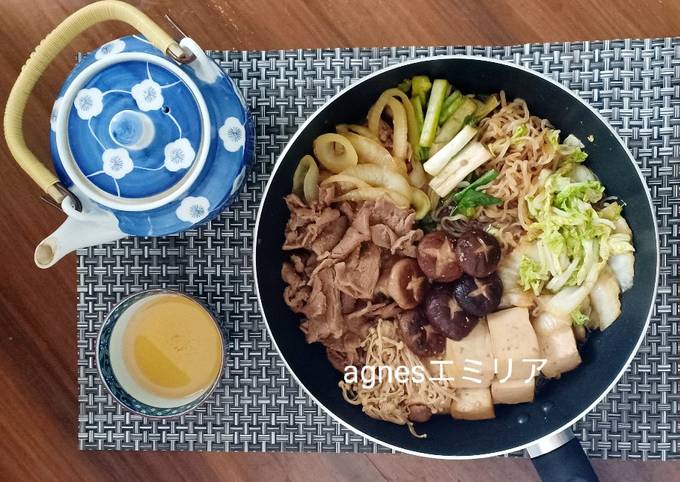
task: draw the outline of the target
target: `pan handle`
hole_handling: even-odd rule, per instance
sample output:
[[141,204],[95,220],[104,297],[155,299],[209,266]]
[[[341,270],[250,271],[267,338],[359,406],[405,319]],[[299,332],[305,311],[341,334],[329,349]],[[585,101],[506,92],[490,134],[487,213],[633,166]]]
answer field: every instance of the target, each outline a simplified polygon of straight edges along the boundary
[[567,430],[542,439],[534,445],[530,446],[527,451],[541,480],[545,482],[598,482],[599,480],[587,456],[571,430]]

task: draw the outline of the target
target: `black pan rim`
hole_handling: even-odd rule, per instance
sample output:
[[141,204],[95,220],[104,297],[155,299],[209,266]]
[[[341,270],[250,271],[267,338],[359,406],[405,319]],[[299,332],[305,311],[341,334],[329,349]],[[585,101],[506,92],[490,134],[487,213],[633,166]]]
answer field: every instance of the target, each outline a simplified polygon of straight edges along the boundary
[[330,98],[305,120],[289,140],[276,161],[263,192],[256,219],[254,234],[254,244],[252,254],[256,297],[268,335],[287,369],[295,381],[316,404],[335,421],[355,433],[373,442],[389,448],[394,451],[428,458],[448,460],[465,460],[486,458],[503,455],[525,449],[539,442],[550,438],[566,430],[571,430],[571,426],[599,404],[619,381],[640,348],[650,324],[658,289],[660,261],[658,224],[649,189],[644,189],[654,226],[654,236],[657,247],[653,290],[643,328],[635,345],[622,368],[602,393],[588,406],[569,422],[536,440],[500,451],[468,455],[444,455],[407,449],[393,445],[374,436],[364,433],[342,419],[321,403],[301,381],[289,364],[278,344],[270,328],[262,302],[258,277],[256,244],[259,237],[259,228],[264,205],[272,182],[292,145],[310,123],[318,116],[334,101],[366,81],[387,71],[398,69],[405,65],[417,64],[442,60],[465,60],[500,64],[532,75],[545,82],[549,82],[569,95],[592,112],[614,137],[626,153],[642,184],[646,187],[646,181],[634,157],[618,134],[604,117],[593,107],[574,92],[553,79],[526,67],[502,60],[472,55],[441,55],[413,59],[380,69],[355,81]]

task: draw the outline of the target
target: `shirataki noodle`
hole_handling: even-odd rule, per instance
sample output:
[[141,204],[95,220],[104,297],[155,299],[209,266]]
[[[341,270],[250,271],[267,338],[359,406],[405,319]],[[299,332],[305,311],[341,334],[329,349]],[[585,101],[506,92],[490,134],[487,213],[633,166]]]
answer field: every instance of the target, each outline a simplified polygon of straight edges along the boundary
[[[554,170],[559,163],[561,156],[556,147],[549,142],[548,135],[553,129],[548,120],[530,115],[526,102],[522,98],[507,102],[504,92],[500,92],[501,106],[498,112],[480,122],[480,141],[490,149],[494,157],[484,166],[484,170],[495,169],[500,175],[485,188],[488,194],[503,200],[502,205],[481,206],[478,221],[491,224],[498,229],[498,237],[505,252],[516,247],[530,222],[525,201],[526,197],[533,195],[539,190],[538,176],[543,169]],[[525,136],[513,137],[519,127],[524,125],[528,128]]]

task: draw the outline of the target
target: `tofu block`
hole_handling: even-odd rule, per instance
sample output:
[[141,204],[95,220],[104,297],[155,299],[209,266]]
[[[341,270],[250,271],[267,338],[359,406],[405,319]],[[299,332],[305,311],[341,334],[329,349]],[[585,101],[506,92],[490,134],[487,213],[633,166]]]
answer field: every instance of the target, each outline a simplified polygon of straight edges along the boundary
[[494,404],[514,404],[534,401],[535,387],[535,377],[525,384],[525,380],[508,380],[502,384],[497,378],[492,381],[491,388],[492,400]]
[[[494,376],[494,367],[490,336],[486,320],[482,318],[472,331],[464,338],[459,341],[447,339],[446,346],[445,359],[453,363],[445,366],[447,376],[454,378],[452,385],[457,388],[488,388]],[[469,369],[480,371],[480,373],[475,373]]]
[[541,353],[541,358],[548,360],[542,372],[546,377],[551,378],[559,377],[561,373],[571,370],[580,364],[581,360],[577,347],[570,319],[557,316],[547,312],[541,314],[538,318],[534,320],[533,325],[538,340]]
[[510,371],[512,380],[519,379],[524,380],[530,377],[533,364],[522,360],[540,359],[540,352],[537,338],[529,318],[529,310],[524,307],[516,307],[492,313],[487,316],[493,355],[497,361],[497,368],[496,375],[501,378],[505,378]]
[[478,420],[495,418],[495,414],[490,389],[488,388],[463,388],[456,390],[455,397],[450,408],[450,413],[453,418],[465,420]]
[[[540,315],[532,321],[532,325],[537,336],[540,334],[546,334],[562,328],[571,328],[572,324],[571,318],[569,314],[565,315],[561,314],[554,314],[546,310],[546,307],[554,296],[548,295],[544,295],[539,298]],[[586,297],[583,303],[576,308],[581,309],[589,307],[589,298]]]

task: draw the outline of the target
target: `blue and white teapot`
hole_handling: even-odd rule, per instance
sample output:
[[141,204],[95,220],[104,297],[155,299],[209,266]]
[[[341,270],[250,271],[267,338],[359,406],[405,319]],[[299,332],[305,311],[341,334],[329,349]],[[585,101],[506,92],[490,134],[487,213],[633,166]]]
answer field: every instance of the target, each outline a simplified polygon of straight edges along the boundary
[[[22,70],[8,98],[4,121],[5,133],[10,150],[20,165],[68,216],[64,224],[37,246],[34,259],[39,267],[47,268],[74,249],[116,240],[129,235],[154,236],[179,232],[215,217],[234,196],[244,180],[252,156],[254,136],[253,126],[243,99],[231,79],[189,37],[176,42],[144,14],[130,5],[119,1],[100,1],[77,11],[60,24],[36,49]],[[56,176],[37,159],[26,145],[22,128],[23,111],[30,95],[44,69],[74,37],[95,23],[113,19],[125,21],[143,34],[117,39],[84,56],[62,87],[51,114],[51,149]]]

